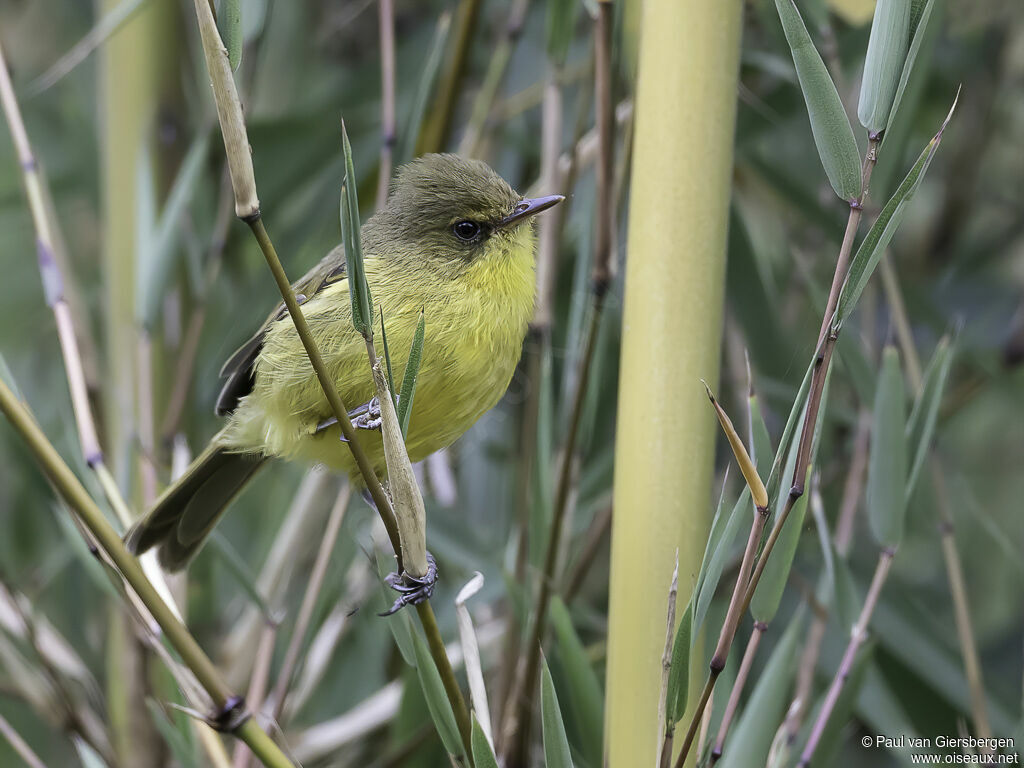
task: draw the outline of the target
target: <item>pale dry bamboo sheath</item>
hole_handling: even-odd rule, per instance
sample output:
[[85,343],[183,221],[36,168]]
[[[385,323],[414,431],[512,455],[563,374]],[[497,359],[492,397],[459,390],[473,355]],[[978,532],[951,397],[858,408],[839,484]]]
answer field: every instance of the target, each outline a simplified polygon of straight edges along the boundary
[[[795,503],[803,495],[810,455],[825,384],[838,334],[831,330],[833,317],[852,254],[853,245],[868,193],[870,178],[876,163],[880,136],[873,133],[869,138],[868,150],[863,161],[861,195],[855,200],[850,201],[848,218],[817,342],[806,409],[800,434],[791,488],[781,513],[777,517],[757,561],[740,604],[739,617],[746,613],[772,550]],[[677,768],[683,768],[706,699],[692,717],[687,739],[676,763]],[[706,687],[709,696],[718,677],[713,668]]]
[[243,700],[231,693],[213,664],[147,578],[137,560],[126,551],[120,538],[83,486],[39,428],[31,414],[4,382],[0,381],[0,408],[28,446],[40,467],[68,505],[74,510],[96,540],[98,545],[112,561],[160,626],[167,640],[194,674],[213,701],[217,711],[212,714],[212,721],[245,741],[269,768],[291,768],[292,764],[272,741],[246,713]]
[[[988,714],[982,669],[975,640],[961,560],[956,545],[954,527],[945,475],[934,451],[929,458],[930,469],[935,495],[935,504],[939,519],[938,528],[940,535],[945,567],[954,609],[954,618],[970,695],[972,714],[978,738],[991,738],[993,734]],[[915,393],[920,394],[922,383],[921,365],[914,342],[908,315],[896,272],[886,254],[881,261],[883,285],[905,362],[910,385]]]
[[[249,226],[265,258],[322,389],[386,528],[402,572],[402,550],[393,507],[356,435],[345,406],[328,371],[273,244],[264,226],[261,214],[244,120],[232,72],[209,5],[206,0],[193,0],[207,66],[211,77],[235,198],[236,215]],[[470,754],[470,716],[444,647],[433,609],[428,602],[421,602],[416,608],[432,657],[440,675],[455,716],[465,749]]]
[[895,551],[886,547],[881,552],[874,576],[859,617],[853,629],[850,640],[838,669],[814,724],[806,745],[797,764],[798,768],[805,768],[810,765],[811,760],[845,683],[851,673],[856,654],[867,635],[867,629],[894,557]]
[[755,622],[754,626],[742,659],[738,673],[729,697],[710,757],[711,765],[715,764],[722,756],[726,737],[739,705],[739,700],[747,680],[760,643],[768,627],[764,622]]
[[396,75],[394,17],[393,0],[378,0],[379,32],[381,55],[381,143],[376,200],[376,208],[380,208],[386,203],[393,167],[393,155],[397,140],[396,127]]
[[510,767],[525,764],[529,752],[534,693],[538,679],[541,650],[545,635],[548,608],[552,594],[559,581],[557,572],[559,548],[572,482],[572,468],[583,408],[599,333],[604,302],[612,279],[612,243],[614,143],[614,120],[611,90],[611,33],[613,8],[610,2],[599,2],[594,28],[595,74],[594,83],[595,107],[599,143],[596,188],[596,230],[591,281],[590,319],[584,343],[584,352],[579,362],[568,430],[562,451],[551,522],[547,538],[545,559],[530,639],[525,649],[527,655],[523,673],[522,691],[515,720],[517,733],[507,760]]
[[9,743],[12,748],[25,763],[30,768],[48,768],[16,730],[1,714],[0,716],[0,735]]
[[661,659],[662,675],[660,691],[658,701],[658,722],[659,732],[663,732],[664,736],[658,760],[659,768],[670,768],[674,734],[674,725],[668,726],[667,721],[666,705],[669,681],[672,663],[672,655],[676,631],[676,618],[678,591],[678,554],[669,589],[666,623],[666,637],[665,644]]

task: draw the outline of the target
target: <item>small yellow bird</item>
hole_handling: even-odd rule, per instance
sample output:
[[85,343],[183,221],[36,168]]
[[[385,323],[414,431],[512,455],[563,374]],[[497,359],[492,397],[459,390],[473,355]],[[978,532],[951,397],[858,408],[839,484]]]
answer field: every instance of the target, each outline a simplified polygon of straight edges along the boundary
[[[366,277],[378,312],[374,326],[379,338],[381,311],[395,370],[403,371],[421,310],[425,317],[425,340],[406,441],[410,459],[415,462],[455,441],[502,397],[517,365],[535,297],[533,216],[565,199],[558,195],[525,200],[485,163],[448,154],[431,154],[400,167],[387,202],[361,229]],[[220,374],[227,379],[216,404],[217,415],[228,415],[228,423],[174,485],[166,490],[149,513],[125,537],[130,550],[139,554],[158,544],[160,563],[169,570],[181,569],[190,561],[234,497],[269,457],[296,459],[346,472],[358,487],[363,483],[303,347],[287,311],[280,303],[253,337],[228,360]],[[314,338],[343,400],[364,415],[375,391],[364,342],[353,326],[344,252],[339,245],[293,286]],[[380,478],[387,475],[380,432],[360,431],[360,439]]]

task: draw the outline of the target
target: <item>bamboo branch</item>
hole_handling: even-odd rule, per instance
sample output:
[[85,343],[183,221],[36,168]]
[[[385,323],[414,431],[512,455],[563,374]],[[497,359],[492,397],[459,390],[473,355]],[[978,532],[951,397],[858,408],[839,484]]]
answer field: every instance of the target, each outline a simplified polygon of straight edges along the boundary
[[29,768],[48,768],[8,721],[0,714],[0,736],[3,736],[13,749]]
[[381,106],[381,145],[376,198],[376,208],[380,208],[386,203],[393,166],[393,153],[397,141],[396,126],[396,78],[394,13],[393,0],[378,0],[381,56],[381,83],[382,87]]
[[104,552],[131,586],[159,625],[168,641],[189,668],[212,699],[216,710],[211,719],[220,727],[234,733],[245,742],[269,768],[291,768],[292,764],[274,743],[245,712],[244,701],[230,691],[213,664],[145,575],[138,561],[127,552],[120,538],[83,486],[39,428],[33,417],[5,383],[0,380],[0,408],[27,444],[40,467],[68,505],[73,509]]

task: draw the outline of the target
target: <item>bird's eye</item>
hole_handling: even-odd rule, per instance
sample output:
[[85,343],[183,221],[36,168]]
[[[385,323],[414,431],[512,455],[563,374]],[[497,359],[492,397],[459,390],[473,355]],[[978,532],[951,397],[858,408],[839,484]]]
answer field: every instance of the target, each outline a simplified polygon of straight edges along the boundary
[[457,238],[466,242],[471,242],[478,238],[481,232],[481,226],[476,222],[469,220],[459,220],[452,227],[452,231]]

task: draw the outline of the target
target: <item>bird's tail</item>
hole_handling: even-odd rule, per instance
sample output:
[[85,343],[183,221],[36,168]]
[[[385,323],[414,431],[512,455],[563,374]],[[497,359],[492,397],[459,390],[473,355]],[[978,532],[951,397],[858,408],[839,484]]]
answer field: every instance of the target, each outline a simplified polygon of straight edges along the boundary
[[231,452],[215,438],[175,483],[166,489],[146,516],[132,527],[125,537],[126,547],[137,556],[159,544],[159,562],[168,571],[178,571],[185,567],[199,549],[230,503],[266,460],[264,456]]

